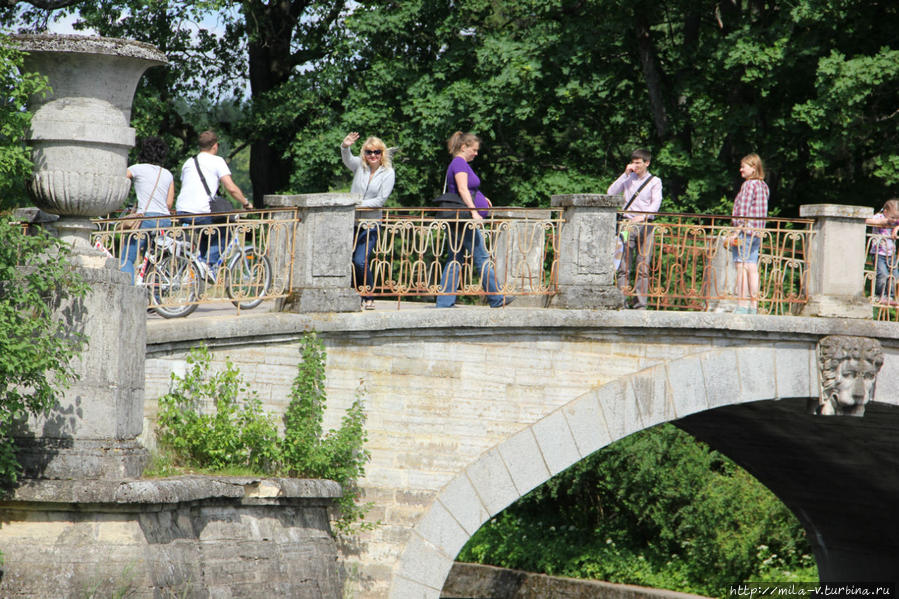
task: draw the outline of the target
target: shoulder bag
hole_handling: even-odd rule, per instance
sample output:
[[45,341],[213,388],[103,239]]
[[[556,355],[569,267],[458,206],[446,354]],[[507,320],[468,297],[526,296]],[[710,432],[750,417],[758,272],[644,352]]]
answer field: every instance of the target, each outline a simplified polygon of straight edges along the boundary
[[229,212],[234,210],[233,205],[225,198],[217,194],[213,194],[210,189],[201,170],[197,156],[194,156],[193,158],[197,172],[209,199],[210,213],[216,213]]
[[151,201],[157,187],[161,175],[162,167],[158,165],[158,173],[152,189],[147,199],[146,205],[141,209],[138,207],[131,210],[121,222],[122,223],[120,228],[123,230],[132,230],[138,228],[143,219],[140,215],[145,213]]
[[[445,178],[444,184],[443,193],[432,202],[440,207],[447,208],[457,208],[470,210],[458,193],[450,192],[446,192],[447,183]],[[480,201],[476,194],[471,198],[475,205],[475,209],[477,209],[482,217],[486,218],[487,214],[486,209],[490,206],[483,200]],[[467,218],[462,216],[460,214],[460,218]]]

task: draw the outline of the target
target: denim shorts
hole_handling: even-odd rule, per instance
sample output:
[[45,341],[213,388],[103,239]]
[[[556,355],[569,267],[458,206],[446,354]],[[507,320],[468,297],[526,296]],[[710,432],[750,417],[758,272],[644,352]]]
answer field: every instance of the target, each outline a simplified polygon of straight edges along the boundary
[[750,233],[741,232],[738,235],[739,244],[731,248],[734,263],[752,263],[757,264],[759,259],[759,254],[761,243],[761,238]]

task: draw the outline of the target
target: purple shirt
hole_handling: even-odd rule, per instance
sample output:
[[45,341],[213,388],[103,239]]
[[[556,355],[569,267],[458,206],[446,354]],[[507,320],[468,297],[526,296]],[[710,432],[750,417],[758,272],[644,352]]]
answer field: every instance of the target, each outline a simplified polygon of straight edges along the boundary
[[[480,180],[465,159],[460,156],[455,156],[448,167],[446,176],[447,192],[459,193],[456,183],[455,177],[456,173],[463,172],[468,174],[468,189],[476,207],[487,207],[486,196],[479,190]],[[482,217],[487,217],[487,210],[479,211]]]

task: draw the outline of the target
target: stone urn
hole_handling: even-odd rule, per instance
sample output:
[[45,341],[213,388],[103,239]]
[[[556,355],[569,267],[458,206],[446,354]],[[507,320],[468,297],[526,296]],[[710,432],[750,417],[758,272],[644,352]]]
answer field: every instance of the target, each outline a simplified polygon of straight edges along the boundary
[[126,176],[129,149],[135,144],[135,130],[129,126],[133,96],[139,80],[148,67],[168,64],[165,55],[151,45],[129,40],[71,35],[38,34],[10,36],[11,43],[27,54],[24,65],[27,71],[40,73],[48,78],[51,91],[45,96],[35,95],[28,104],[33,116],[27,140],[32,150],[33,174],[28,186],[35,204],[45,211],[60,216],[57,227],[60,237],[77,246],[89,245],[90,218],[106,215],[120,207],[127,197],[131,183]]

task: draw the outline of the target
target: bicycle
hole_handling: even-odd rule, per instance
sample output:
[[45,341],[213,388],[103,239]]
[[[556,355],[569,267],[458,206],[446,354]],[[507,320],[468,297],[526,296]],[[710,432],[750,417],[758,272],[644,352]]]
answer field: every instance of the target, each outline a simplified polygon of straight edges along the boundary
[[194,251],[191,242],[175,235],[162,233],[153,239],[153,243],[161,248],[159,252],[147,251],[137,279],[149,288],[151,309],[164,318],[186,317],[197,309],[199,298],[203,296],[206,284],[210,282],[216,285],[218,272],[224,277],[223,286],[232,303],[240,309],[251,309],[259,306],[272,286],[273,275],[270,261],[251,244],[241,245],[238,234],[232,236],[214,265],[209,265],[199,253]]

